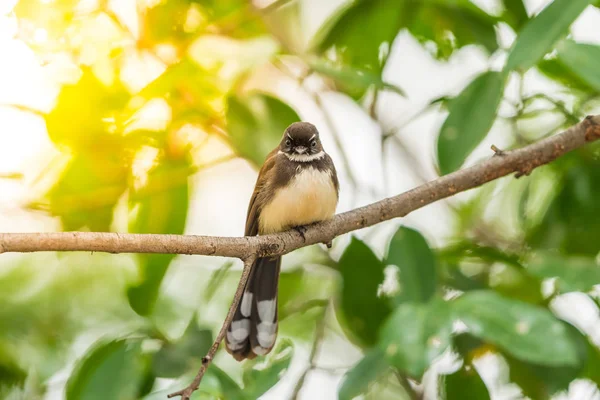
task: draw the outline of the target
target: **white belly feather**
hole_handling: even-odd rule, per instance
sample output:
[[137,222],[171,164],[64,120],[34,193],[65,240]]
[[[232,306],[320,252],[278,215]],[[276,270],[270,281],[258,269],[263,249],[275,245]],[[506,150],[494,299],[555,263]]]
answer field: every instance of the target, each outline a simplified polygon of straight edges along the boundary
[[308,167],[299,172],[288,185],[277,190],[272,200],[260,211],[259,228],[260,234],[267,234],[287,230],[294,226],[304,225],[328,219],[334,215],[337,204],[337,194],[330,173],[312,167]]

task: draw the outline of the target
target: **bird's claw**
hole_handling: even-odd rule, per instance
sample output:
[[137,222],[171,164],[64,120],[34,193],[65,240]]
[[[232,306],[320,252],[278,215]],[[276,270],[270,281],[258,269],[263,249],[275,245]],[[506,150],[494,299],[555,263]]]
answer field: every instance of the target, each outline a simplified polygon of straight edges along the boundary
[[304,226],[297,226],[293,228],[299,233],[305,243],[306,240],[305,235],[305,233],[307,230],[308,229]]

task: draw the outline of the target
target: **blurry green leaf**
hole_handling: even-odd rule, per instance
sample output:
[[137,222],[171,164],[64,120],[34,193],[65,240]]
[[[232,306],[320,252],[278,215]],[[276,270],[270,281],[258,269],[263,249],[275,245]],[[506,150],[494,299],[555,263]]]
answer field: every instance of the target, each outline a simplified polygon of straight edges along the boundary
[[560,366],[573,365],[578,363],[576,345],[569,336],[564,324],[558,320],[546,309],[517,301],[505,298],[491,291],[473,291],[464,294],[454,302],[453,308],[458,318],[466,324],[472,334],[501,347],[508,353],[521,359],[549,366]]
[[476,290],[488,288],[489,270],[483,269],[477,273],[471,274],[467,274],[460,268],[460,264],[456,262],[441,261],[440,281],[444,284],[457,290],[466,291]]
[[485,137],[492,126],[496,116],[496,112],[503,95],[504,85],[504,77],[501,73],[489,71],[477,77],[451,102],[449,114],[441,128],[437,144],[437,153],[441,174],[447,174],[456,170],[462,165],[467,157]]
[[293,343],[289,340],[284,339],[280,339],[278,345],[269,355],[265,360],[253,363],[251,366],[247,364],[243,374],[244,392],[247,398],[253,399],[257,399],[278,383],[282,378],[289,367],[291,361],[294,353]]
[[381,331],[380,345],[384,351],[387,359],[392,366],[409,373],[413,377],[419,380],[432,361],[442,354],[450,345],[452,329],[452,314],[448,303],[440,299],[435,299],[431,302],[426,304],[416,304],[408,303],[402,304],[397,308],[386,322]]
[[205,122],[213,120],[222,112],[224,91],[216,74],[205,69],[188,56],[177,63],[168,67],[163,73],[140,91],[139,95],[147,99],[165,97],[169,99],[169,105],[172,110],[174,121],[180,120]]
[[227,130],[230,136],[232,145],[239,154],[257,166],[261,166],[269,152],[278,145],[286,128],[292,123],[300,120],[298,114],[289,106],[283,102],[268,95],[256,93],[242,98],[232,96],[228,98],[227,123]]
[[202,35],[194,41],[189,50],[189,56],[205,69],[220,82],[219,88],[228,91],[236,90],[236,84],[243,84],[245,78],[254,71],[270,61],[279,49],[279,44],[272,35],[264,35],[243,40],[233,38],[228,35]]
[[[293,270],[282,271],[280,275],[278,300],[280,308],[280,319],[284,319],[287,315],[288,310],[292,310],[299,307],[303,304],[312,301],[327,302],[336,289],[336,284],[334,276],[327,271],[318,269],[308,270],[304,268],[298,268]],[[331,279],[326,279],[328,274]],[[308,327],[312,330],[315,327]]]
[[[183,182],[177,182],[171,188],[169,186],[175,172],[188,168],[189,164],[187,160],[165,160],[149,173],[145,186],[143,195],[131,201],[130,208],[138,210],[135,219],[131,221],[129,231],[133,233],[180,234],[184,232],[188,209],[188,203],[189,189],[187,180]],[[150,314],[157,299],[161,283],[171,261],[176,257],[172,254],[140,254],[138,258],[141,278],[141,282],[129,288],[127,294],[131,307],[139,314],[143,316]]]
[[203,296],[205,301],[209,301],[217,290],[221,287],[221,284],[230,269],[234,265],[233,261],[228,261],[212,273],[206,288],[203,292]]
[[173,343],[167,342],[163,346],[153,357],[153,370],[156,376],[167,378],[176,378],[193,369],[201,364],[201,360],[212,344],[212,331],[208,329],[200,329],[197,324],[194,317],[183,336]]
[[588,364],[588,361],[593,354],[587,352],[594,349],[584,336],[573,326],[565,324],[568,335],[575,345],[578,357],[578,361],[575,365],[563,366],[553,366],[539,365],[520,360],[508,355],[504,355],[510,370],[510,379],[521,387],[524,394],[532,398],[549,398],[553,395],[568,389],[571,382],[581,376]]
[[530,20],[523,28],[517,37],[506,62],[505,70],[516,70],[514,69],[526,70],[534,65],[548,52],[549,52],[557,41],[567,34],[570,26],[581,13],[591,2],[591,0],[554,0],[537,15]]
[[225,32],[230,36],[236,38],[245,38],[265,34],[267,30],[262,18],[257,18],[255,9],[248,7],[247,0],[187,0],[191,3],[194,3],[200,6],[202,13],[208,18],[211,25],[215,27],[215,30]]
[[537,69],[549,78],[554,80],[566,87],[572,90],[577,90],[582,91],[585,93],[595,92],[595,89],[589,85],[586,81],[569,69],[562,61],[557,58],[549,58],[542,60],[537,64]]
[[207,373],[216,377],[220,384],[223,399],[232,400],[251,400],[251,398],[245,395],[245,393],[242,389],[229,375],[216,365],[213,363],[209,369]]
[[352,97],[360,97],[368,88],[372,87],[379,90],[388,90],[402,96],[406,96],[405,92],[397,86],[385,82],[381,75],[361,70],[343,65],[337,65],[323,59],[315,58],[309,63],[312,69],[335,80],[340,86],[341,90],[347,93]]
[[515,266],[519,268],[523,268],[519,256],[515,254],[511,254],[497,248],[489,246],[485,246],[467,239],[446,248],[438,250],[438,256],[442,259],[447,261],[480,260],[492,263],[499,262]]
[[571,40],[565,40],[558,45],[558,59],[573,72],[597,92],[600,92],[600,72],[598,68],[598,61],[600,58],[600,46],[591,44],[577,43]]
[[144,45],[149,46],[166,42],[172,42],[185,43],[189,40],[194,37],[197,30],[207,23],[201,20],[201,16],[198,24],[186,24],[192,2],[188,0],[170,0],[168,1],[160,1],[149,7],[142,13],[143,19],[141,22],[141,38],[140,42]]
[[496,37],[495,26],[497,19],[483,11],[469,0],[444,0],[424,1],[402,0],[409,12],[415,12],[415,6],[420,7],[414,18],[408,26],[410,32],[422,41],[433,41],[437,46],[437,57],[448,58],[454,50],[470,44],[479,44],[486,48],[488,52],[492,53],[498,49],[498,45]]
[[426,302],[435,294],[437,281],[437,272],[435,256],[429,247],[425,239],[418,231],[406,227],[402,227],[397,230],[390,243],[386,263],[397,266],[400,271],[399,282],[400,280],[400,292],[397,296],[398,302]]
[[[422,2],[411,0],[366,0],[349,3],[339,9],[335,15],[327,21],[313,39],[313,47],[321,53],[332,47],[336,53],[335,59],[342,64],[354,67],[364,72],[369,71],[380,74],[394,39],[402,28],[408,28],[419,40],[436,42],[438,49],[438,55],[447,57],[454,49],[470,44],[483,44],[491,53],[498,48],[494,26],[497,20],[483,11],[468,0],[442,0]],[[369,33],[365,36],[365,26]]]
[[518,32],[523,25],[528,21],[528,16],[527,11],[523,2],[525,0],[503,0],[503,4],[505,9],[504,16],[510,26]]
[[600,163],[591,150],[593,145],[584,150],[572,153],[556,161],[552,166],[559,174],[555,181],[560,188],[556,196],[551,202],[540,223],[530,229],[527,235],[527,243],[534,248],[542,250],[556,250],[573,255],[582,255],[595,257],[600,249],[600,245],[597,239],[600,235],[600,204],[597,200],[600,196]]
[[76,154],[69,162],[56,183],[52,186],[46,195],[50,203],[50,210],[53,215],[60,216],[63,230],[68,231],[77,230],[84,226],[95,232],[109,232],[113,217],[113,209],[127,188],[128,162],[117,148],[111,152],[99,150],[95,152]]
[[491,398],[488,390],[484,382],[476,369],[472,365],[468,364],[452,374],[443,376],[444,387],[443,389],[446,396],[442,397],[446,400],[462,400],[466,399],[475,400],[487,400]]
[[129,100],[130,96],[123,86],[118,84],[109,87],[102,83],[89,68],[83,68],[81,77],[76,83],[63,86],[58,96],[55,106],[46,117],[46,124],[49,137],[56,144],[63,145],[76,149],[85,149],[96,152],[107,153],[113,151],[121,153],[121,133],[119,129],[119,123],[122,118],[122,110]]
[[367,352],[361,360],[345,373],[338,391],[338,400],[351,400],[366,392],[372,382],[378,379],[389,367],[384,357],[384,353],[380,348],[376,348]]
[[546,253],[540,254],[529,263],[527,270],[534,275],[544,279],[557,278],[557,289],[562,293],[577,291],[586,292],[592,289],[594,285],[600,285],[600,266],[596,263],[595,259],[582,257],[562,257],[557,254]]
[[67,383],[66,400],[85,400],[126,399],[135,398],[145,370],[147,366],[147,359],[141,354],[141,342],[137,340],[120,339],[102,342],[93,347],[76,366]]
[[[351,66],[359,70],[365,71],[380,75],[392,43],[402,26],[403,22],[403,12],[406,5],[402,2],[393,4],[388,0],[372,0],[368,1],[357,1],[342,8],[328,21],[322,27],[313,40],[313,45],[319,52],[323,52],[330,48],[334,47],[337,55],[336,59],[345,65]],[[365,27],[368,27],[369,34],[365,34]],[[386,47],[382,54],[382,46]]]
[[600,386],[600,349],[593,343],[588,339],[587,342],[587,355],[585,358],[585,363],[584,368],[580,375],[592,381],[598,386]]
[[391,311],[390,305],[386,298],[379,296],[379,286],[384,282],[384,272],[385,264],[379,260],[368,246],[354,236],[339,260],[339,269],[342,276],[342,286],[340,310],[342,326],[352,339],[356,340],[363,346],[370,346],[376,343],[379,328]]
[[13,386],[20,385],[27,379],[27,374],[18,363],[4,348],[10,345],[4,340],[0,340],[0,384]]

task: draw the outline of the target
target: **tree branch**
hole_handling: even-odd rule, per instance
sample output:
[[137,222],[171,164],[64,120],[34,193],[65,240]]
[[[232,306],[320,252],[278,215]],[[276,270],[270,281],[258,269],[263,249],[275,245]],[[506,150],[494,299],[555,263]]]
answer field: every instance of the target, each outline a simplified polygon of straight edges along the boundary
[[581,122],[563,132],[517,150],[503,151],[476,165],[441,177],[401,194],[337,215],[333,219],[308,227],[303,237],[295,230],[270,235],[250,237],[228,237],[80,232],[38,233],[0,233],[0,252],[79,251],[96,251],[112,253],[146,253],[189,254],[234,257],[244,260],[244,269],[230,309],[222,327],[207,355],[203,358],[202,365],[194,381],[186,388],[168,397],[181,396],[183,400],[188,400],[192,392],[198,388],[201,379],[213,358],[232,318],[249,275],[253,260],[257,257],[285,254],[302,247],[318,243],[327,243],[340,235],[398,217],[402,217],[433,202],[482,185],[495,179],[515,173],[517,177],[530,174],[532,170],[588,143],[600,139],[600,115],[587,117]]
[[0,252],[81,251],[92,251],[114,253],[143,253],[188,254],[230,257],[244,259],[251,255],[258,257],[286,254],[299,248],[318,243],[326,243],[340,235],[398,217],[403,217],[412,212],[434,202],[477,187],[495,179],[514,173],[520,176],[529,174],[532,170],[588,143],[600,139],[600,115],[587,117],[581,122],[561,133],[519,149],[502,152],[502,156],[494,156],[474,166],[446,175],[398,195],[337,215],[333,219],[309,226],[303,236],[294,230],[269,235],[249,237],[226,237],[183,235],[104,233],[94,232],[20,233],[0,233]]

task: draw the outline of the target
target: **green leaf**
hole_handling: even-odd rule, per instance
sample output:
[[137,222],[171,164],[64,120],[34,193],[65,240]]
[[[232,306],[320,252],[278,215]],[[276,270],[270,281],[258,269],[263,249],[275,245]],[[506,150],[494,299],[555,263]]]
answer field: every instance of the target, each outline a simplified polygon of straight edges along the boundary
[[118,123],[122,118],[121,112],[131,97],[124,87],[119,84],[108,86],[101,82],[89,68],[83,68],[81,77],[76,83],[63,86],[58,96],[55,106],[46,117],[46,124],[49,137],[55,144],[68,146],[74,149],[82,149],[101,151],[119,150],[121,131],[114,132],[115,127],[119,128]]
[[438,0],[419,2],[408,0],[402,0],[406,7],[420,7],[414,11],[414,17],[407,26],[412,34],[422,41],[433,41],[437,46],[437,57],[448,58],[454,50],[470,44],[478,44],[484,46],[491,54],[499,48],[496,37],[495,24],[499,21],[494,17],[489,15],[470,1],[466,0]]
[[544,55],[550,51],[557,41],[567,34],[570,26],[590,3],[592,0],[554,0],[537,15],[530,20],[523,28],[519,34],[509,54],[505,68],[507,70],[527,70],[538,62]]
[[597,92],[600,92],[600,72],[598,68],[598,61],[600,58],[600,46],[589,44],[577,43],[571,40],[565,40],[558,45],[558,59],[574,73]]
[[527,271],[536,276],[544,279],[557,278],[556,286],[559,292],[563,293],[575,291],[586,292],[592,289],[594,285],[600,284],[600,267],[594,259],[586,257],[563,257],[558,254],[543,253],[537,255],[528,265]]
[[523,25],[529,20],[528,15],[523,0],[503,0],[503,4],[505,9],[504,16],[510,26],[518,32]]
[[400,280],[400,292],[397,296],[398,302],[426,302],[435,294],[437,282],[437,273],[436,260],[424,237],[418,231],[405,227],[400,227],[394,235],[390,243],[386,263],[397,266],[400,271],[399,282]]
[[497,110],[503,95],[504,85],[504,77],[501,73],[489,71],[475,78],[451,103],[449,108],[450,112],[441,129],[437,143],[437,151],[440,170],[443,175],[455,171],[463,164],[467,157],[485,137],[492,126],[495,119]]
[[[135,218],[131,221],[129,230],[133,233],[180,234],[184,232],[188,209],[188,201],[189,191],[187,179],[181,182],[173,178],[183,169],[187,171],[189,167],[188,160],[164,160],[147,177],[146,185],[133,198],[129,208],[137,210]],[[142,254],[138,256],[141,279],[139,283],[129,288],[127,294],[131,307],[140,315],[145,316],[150,314],[154,307],[163,277],[175,255],[169,254]]]
[[186,27],[186,21],[190,7],[191,2],[187,0],[171,0],[169,1],[159,2],[148,8],[142,13],[141,26],[141,43],[155,44],[173,41],[180,42],[184,42],[193,38],[197,31],[204,24],[200,24],[194,29],[189,28],[195,25],[188,24]]
[[475,368],[470,363],[457,371],[449,375],[443,376],[444,387],[443,389],[445,394],[444,399],[447,400],[461,400],[465,399],[476,400],[487,400],[491,398],[488,390],[483,380]]
[[375,348],[366,353],[361,360],[345,373],[338,391],[338,400],[350,400],[355,398],[362,394],[366,393],[371,383],[380,378],[389,367],[384,357],[384,353],[380,348]]
[[555,318],[550,311],[543,308],[505,298],[491,291],[473,291],[464,294],[454,302],[453,309],[457,316],[469,329],[472,334],[482,339],[499,346],[507,352],[518,358],[548,366],[560,366],[573,365],[578,362],[576,346],[563,323]]
[[121,153],[117,150],[111,153],[99,151],[96,154],[84,152],[76,154],[68,163],[59,178],[46,194],[49,201],[51,213],[61,218],[63,230],[68,231],[77,230],[83,227],[88,227],[91,231],[102,232],[108,232],[113,219],[113,209],[126,189],[128,172],[126,163],[121,159]]
[[378,90],[388,90],[404,97],[406,96],[405,92],[400,88],[392,84],[386,83],[381,75],[361,70],[343,65],[334,64],[324,59],[315,58],[309,62],[311,68],[318,72],[331,78],[339,84],[342,91],[355,98],[361,96],[368,88],[372,87]]
[[201,364],[201,360],[212,344],[212,331],[208,329],[200,329],[195,321],[193,317],[191,322],[183,336],[175,342],[167,342],[163,346],[153,357],[153,370],[155,375],[159,377],[170,378],[176,378],[193,369]]
[[219,397],[229,400],[250,400],[251,398],[246,396],[245,393],[239,385],[228,375],[223,370],[213,363],[207,371],[207,373],[217,378],[220,384],[222,396]]
[[[337,54],[336,58],[342,64],[354,67],[360,70],[367,71],[380,75],[386,60],[387,54],[381,54],[381,47],[386,46],[388,52],[391,47],[392,43],[402,26],[403,22],[403,11],[406,6],[404,2],[397,3],[391,6],[389,0],[372,0],[368,1],[357,1],[350,5],[342,8],[331,20],[326,22],[313,39],[313,47],[321,54],[328,49],[334,47]],[[364,27],[369,27],[369,34],[365,35]]]
[[232,144],[238,154],[247,159],[257,166],[261,166],[269,152],[278,145],[286,128],[292,123],[300,120],[299,116],[291,107],[279,100],[268,95],[256,93],[243,98],[232,96],[228,98],[227,117],[227,129]]
[[147,359],[141,354],[141,341],[137,340],[120,339],[111,341],[103,341],[92,348],[76,366],[67,383],[66,394],[66,400],[83,400],[126,399],[135,398],[143,382],[144,372],[147,366]]
[[339,269],[342,276],[341,306],[339,310],[342,317],[340,321],[347,334],[363,346],[370,346],[376,343],[379,328],[392,310],[387,299],[378,295],[380,285],[384,280],[384,272],[385,264],[377,258],[370,248],[360,240],[353,237],[339,260]]
[[578,362],[576,365],[562,366],[545,366],[519,360],[514,357],[508,355],[504,355],[510,370],[510,379],[521,387],[524,394],[532,398],[549,398],[553,395],[567,390],[572,382],[579,377],[586,373],[586,367],[591,366],[593,367],[595,362],[593,346],[588,341],[576,328],[570,325],[565,325],[569,336],[575,344],[578,356]]
[[597,216],[600,211],[600,204],[597,200],[600,196],[600,162],[592,149],[593,147],[569,154],[555,162],[552,167],[558,172],[555,182],[560,187],[543,216],[540,223],[530,229],[527,233],[527,241],[529,245],[536,249],[553,251],[557,250],[565,254],[596,257],[600,248],[597,238],[600,234],[600,220]]
[[[434,41],[438,47],[438,55],[449,56],[454,49],[473,43],[483,44],[491,53],[498,48],[494,26],[497,20],[467,0],[440,0],[421,2],[410,0],[361,0],[344,4],[321,28],[313,38],[309,47],[319,54],[326,54],[331,57],[342,71],[356,71],[364,75],[360,80],[348,72],[343,73],[344,84],[340,88],[354,98],[361,98],[367,89],[358,82],[365,83],[365,76],[370,76],[373,84],[382,80],[381,76],[394,39],[402,28],[407,28],[421,41]],[[369,33],[365,35],[365,26]]]
[[177,63],[170,66],[158,77],[140,91],[139,96],[148,99],[160,97],[169,98],[169,105],[172,110],[174,121],[183,120],[188,121],[193,120],[200,123],[209,123],[221,115],[225,90],[220,85],[220,81],[215,73],[207,70],[188,56]]
[[537,65],[537,69],[549,78],[572,90],[577,90],[586,93],[591,93],[596,92],[594,88],[590,86],[587,82],[565,65],[562,61],[557,58],[548,58],[540,61]]
[[452,330],[452,314],[448,303],[440,299],[435,299],[427,304],[418,304],[406,303],[399,306],[386,322],[381,331],[380,342],[389,363],[399,369],[407,372],[415,378],[419,379],[434,359],[440,355],[450,346]]
[[275,350],[269,354],[268,358],[261,362],[256,362],[252,364],[247,364],[243,374],[244,390],[246,397],[253,399],[257,399],[278,383],[282,378],[289,367],[291,361],[294,353],[293,343],[289,340],[280,340]]

